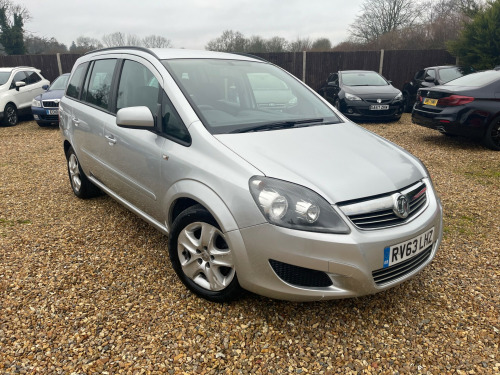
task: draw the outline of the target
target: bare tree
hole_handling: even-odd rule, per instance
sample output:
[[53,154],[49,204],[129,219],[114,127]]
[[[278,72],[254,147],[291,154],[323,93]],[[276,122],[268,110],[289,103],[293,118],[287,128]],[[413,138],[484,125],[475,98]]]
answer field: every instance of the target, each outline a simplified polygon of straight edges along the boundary
[[288,49],[288,43],[285,38],[280,37],[276,36],[271,38],[266,41],[266,48],[268,52],[286,52]]
[[258,36],[253,36],[249,39],[248,39],[246,47],[246,51],[250,53],[259,53],[266,52],[268,51],[266,42],[262,37]]
[[355,40],[367,43],[375,40],[381,36],[392,31],[413,26],[420,20],[426,7],[421,3],[410,0],[366,0],[361,6],[361,14],[357,16],[354,23],[350,25],[350,34]]
[[27,54],[45,54],[64,53],[68,53],[68,48],[63,43],[59,43],[55,38],[47,38],[30,35],[30,36],[25,37],[24,42]]
[[291,52],[299,52],[306,51],[310,50],[312,46],[312,42],[309,38],[305,38],[301,39],[302,38],[297,38],[296,40],[290,43],[289,42],[288,50]]
[[162,36],[154,35],[150,35],[145,37],[142,39],[142,45],[143,45],[148,48],[171,48],[172,46],[171,41]]
[[318,38],[312,43],[311,47],[311,51],[327,51],[331,50],[332,47],[331,42],[329,39],[325,38]]
[[110,34],[105,34],[102,38],[103,43],[105,47],[110,47],[123,46],[127,45],[126,40],[126,35],[123,33],[119,32],[115,32]]
[[205,49],[213,51],[228,52],[244,52],[246,49],[247,40],[241,32],[237,32],[230,30],[225,30],[221,36],[208,42],[208,43],[205,47]]
[[83,53],[97,49],[103,48],[103,46],[99,40],[98,39],[82,36],[80,36],[74,41],[69,49],[70,53]]

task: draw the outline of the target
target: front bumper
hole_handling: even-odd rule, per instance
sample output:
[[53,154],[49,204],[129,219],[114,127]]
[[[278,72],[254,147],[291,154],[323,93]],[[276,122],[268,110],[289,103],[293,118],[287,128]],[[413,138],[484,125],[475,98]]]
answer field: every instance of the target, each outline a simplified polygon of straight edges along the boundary
[[[429,205],[419,216],[412,221],[403,225],[387,229],[366,231],[357,229],[346,219],[351,229],[351,233],[347,235],[316,233],[287,229],[268,224],[263,224],[227,233],[226,237],[233,249],[238,248],[236,269],[241,286],[255,293],[277,299],[304,301],[353,297],[376,293],[390,288],[414,276],[432,261],[440,244],[442,236],[442,208],[439,200],[430,192]],[[428,256],[417,266],[401,276],[383,284],[377,284],[372,273],[383,268],[384,256],[384,248],[407,240],[427,231],[434,226],[436,236]],[[301,281],[302,276],[311,278],[318,277],[318,283],[308,283],[306,287]],[[304,273],[297,278],[288,277],[286,271]],[[320,286],[326,278],[332,281],[329,286]]]
[[344,100],[341,106],[341,110],[343,114],[352,119],[368,119],[381,120],[398,119],[402,114],[404,110],[403,102],[399,100],[387,104],[389,108],[384,110],[374,110],[370,109],[371,106],[376,104],[367,102],[363,100],[357,101]]
[[57,110],[58,113],[58,108],[51,108],[35,107],[31,107],[31,110],[34,118],[37,122],[49,124],[58,124],[59,122],[59,115],[57,114],[48,114],[49,109],[50,110]]

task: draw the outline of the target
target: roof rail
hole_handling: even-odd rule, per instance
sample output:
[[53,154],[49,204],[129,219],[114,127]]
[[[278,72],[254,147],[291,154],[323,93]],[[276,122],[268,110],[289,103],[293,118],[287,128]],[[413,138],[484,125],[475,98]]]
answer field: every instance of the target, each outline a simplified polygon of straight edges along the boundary
[[97,52],[118,50],[129,49],[141,51],[150,54],[155,57],[159,60],[159,57],[153,52],[149,49],[144,47],[134,46],[119,46],[115,47],[110,47],[98,49],[86,52],[84,55],[85,55]]

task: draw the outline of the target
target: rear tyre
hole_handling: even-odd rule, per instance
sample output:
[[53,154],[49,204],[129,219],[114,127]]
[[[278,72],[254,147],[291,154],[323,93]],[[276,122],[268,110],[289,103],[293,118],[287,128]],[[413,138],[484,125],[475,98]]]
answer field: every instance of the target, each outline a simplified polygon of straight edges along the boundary
[[410,100],[409,95],[407,92],[403,92],[403,111],[406,113],[410,113],[412,112],[412,108],[410,105]]
[[484,136],[483,141],[484,145],[489,148],[496,151],[500,151],[500,117],[497,117],[490,123]]
[[4,109],[4,113],[3,124],[7,126],[15,126],[18,122],[18,116],[16,107],[12,104],[10,103],[6,105]]
[[216,221],[209,212],[200,205],[195,205],[185,210],[174,220],[168,242],[169,254],[173,268],[183,283],[193,292],[201,297],[214,302],[227,302],[235,299],[243,293],[237,279],[234,262],[234,252],[228,245],[223,234]]
[[100,190],[90,181],[82,170],[77,157],[72,147],[67,150],[66,154],[68,173],[72,189],[74,193],[78,198],[85,199],[94,197],[100,194]]

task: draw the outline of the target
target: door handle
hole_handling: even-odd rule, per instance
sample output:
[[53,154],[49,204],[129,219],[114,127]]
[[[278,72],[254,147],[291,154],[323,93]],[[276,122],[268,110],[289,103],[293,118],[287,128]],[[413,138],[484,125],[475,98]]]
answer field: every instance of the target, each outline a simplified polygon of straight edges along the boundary
[[80,122],[81,121],[76,118],[77,117],[72,117],[72,121],[76,127],[77,126],[78,126]]
[[109,145],[113,145],[116,144],[116,140],[113,135],[106,135],[105,137],[107,140]]

